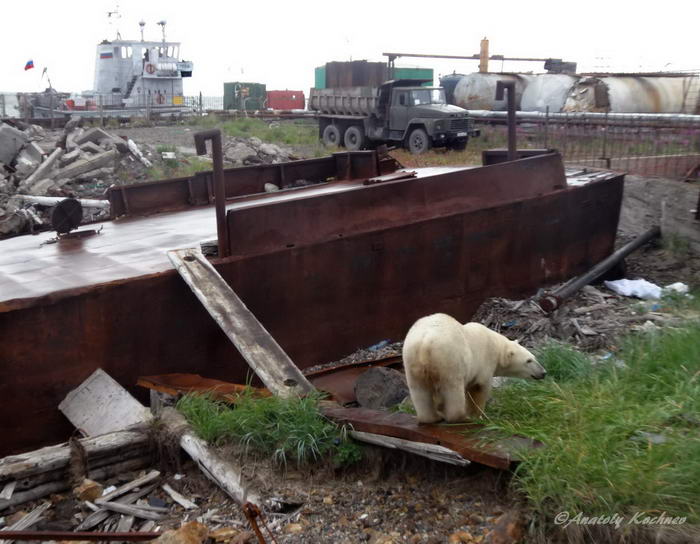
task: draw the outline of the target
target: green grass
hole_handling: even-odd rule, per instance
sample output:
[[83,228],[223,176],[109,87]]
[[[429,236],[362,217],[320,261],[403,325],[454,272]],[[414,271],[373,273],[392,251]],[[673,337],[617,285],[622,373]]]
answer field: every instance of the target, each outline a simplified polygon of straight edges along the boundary
[[196,157],[188,157],[177,159],[167,159],[158,164],[156,164],[147,170],[148,179],[156,180],[191,176],[198,172],[212,170],[212,163],[210,161]]
[[232,137],[247,138],[256,137],[264,142],[291,145],[318,145],[318,129],[315,123],[288,121],[269,121],[252,118],[244,118],[229,120],[212,115],[197,119],[197,125],[203,128],[220,128],[225,135]]
[[[630,516],[636,512],[665,513],[674,516],[687,516],[690,524],[700,520],[700,323],[692,322],[684,328],[630,336],[623,342],[617,355],[627,366],[620,368],[606,362],[593,367],[588,357],[564,345],[550,344],[537,355],[553,378],[540,381],[516,381],[496,391],[488,412],[489,427],[505,433],[525,435],[542,441],[546,447],[522,452],[524,459],[517,469],[514,485],[528,497],[534,509],[550,521],[556,513],[564,510],[592,515],[620,514]],[[664,436],[665,443],[652,444],[643,433]]]
[[338,466],[345,466],[359,461],[362,455],[360,447],[348,438],[346,428],[335,425],[320,413],[318,405],[322,397],[319,393],[301,398],[291,398],[285,399],[278,397],[255,398],[250,391],[240,396],[234,408],[205,395],[187,395],[180,400],[177,407],[186,417],[199,436],[208,442],[218,445],[237,443],[245,446],[246,452],[271,456],[277,465],[284,466],[291,462],[300,467],[330,459]]

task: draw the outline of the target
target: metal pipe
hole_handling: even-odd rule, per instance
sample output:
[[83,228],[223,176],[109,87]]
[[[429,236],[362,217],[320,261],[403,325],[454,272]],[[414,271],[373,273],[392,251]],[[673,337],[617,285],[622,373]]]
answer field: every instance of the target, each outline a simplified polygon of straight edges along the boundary
[[507,90],[507,112],[508,134],[508,160],[513,161],[517,159],[516,126],[515,95],[515,81],[498,80],[496,87],[496,100],[503,100],[505,90]]
[[4,539],[10,540],[31,541],[149,541],[158,538],[162,532],[96,532],[50,531],[16,530],[2,530],[0,533]]
[[230,255],[230,249],[226,219],[225,198],[225,188],[223,162],[222,141],[221,131],[217,128],[199,132],[194,135],[197,155],[205,155],[207,151],[205,142],[209,139],[212,143],[214,190],[219,257],[226,257]]
[[[648,114],[588,112],[564,112],[566,113],[527,111],[516,111],[516,117],[523,120],[542,121],[546,119],[552,121],[570,119],[577,120],[596,121],[603,124],[609,121],[629,121],[638,124],[645,122],[658,122],[700,124],[700,115],[680,114]],[[507,112],[486,110],[469,110],[469,115],[476,119],[507,119]]]
[[571,280],[553,292],[543,295],[537,302],[543,310],[547,312],[551,312],[555,310],[560,306],[561,302],[574,294],[583,287],[587,285],[599,277],[615,265],[620,262],[628,255],[650,241],[660,236],[661,231],[659,226],[654,226],[624,246],[596,265],[589,271]]

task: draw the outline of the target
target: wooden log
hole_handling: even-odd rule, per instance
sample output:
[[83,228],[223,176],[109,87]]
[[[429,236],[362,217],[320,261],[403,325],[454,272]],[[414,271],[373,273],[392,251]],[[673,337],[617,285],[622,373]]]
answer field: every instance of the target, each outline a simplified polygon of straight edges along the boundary
[[[14,493],[10,500],[0,500],[0,511],[55,493],[71,488],[66,478],[57,481],[47,482],[36,487],[19,492]],[[151,461],[150,457],[141,457],[128,460],[121,463],[110,465],[89,471],[88,475],[90,479],[98,481],[129,471],[138,469],[148,465]]]
[[311,392],[315,389],[275,340],[197,248],[169,251],[168,256],[178,272],[250,366],[271,392],[276,395],[287,396]]
[[161,514],[130,505],[123,504],[115,502],[105,502],[100,505],[109,510],[123,514],[137,517],[143,519],[155,520],[156,521],[161,520],[165,517]]
[[[70,457],[70,451],[67,443],[46,447],[35,451],[6,457],[0,460],[0,482],[10,479],[18,479],[28,476],[67,467]],[[149,439],[146,433],[138,431],[120,431],[99,436],[87,438],[80,440],[88,456],[88,461],[102,456],[115,455],[119,452],[135,445],[147,446]]]
[[[112,465],[117,465],[133,459],[148,459],[150,455],[150,447],[137,447],[128,449],[122,454],[97,458],[88,462],[89,472],[92,473],[98,469]],[[66,468],[49,471],[32,475],[16,480],[8,480],[11,482],[16,482],[15,492],[33,488],[45,483],[68,479],[68,471],[66,466]]]
[[230,462],[221,458],[213,451],[209,447],[205,441],[196,436],[182,415],[174,409],[168,407],[163,410],[163,422],[170,433],[180,437],[180,445],[197,464],[204,474],[232,498],[242,505],[248,502],[261,508],[263,504],[262,500],[257,491],[244,481],[241,469]]

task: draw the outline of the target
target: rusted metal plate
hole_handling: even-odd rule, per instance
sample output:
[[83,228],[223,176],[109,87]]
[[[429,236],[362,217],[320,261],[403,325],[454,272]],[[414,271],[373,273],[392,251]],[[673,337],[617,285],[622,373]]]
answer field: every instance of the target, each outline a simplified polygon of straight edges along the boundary
[[444,446],[458,453],[466,459],[495,468],[506,470],[515,462],[520,460],[518,450],[542,447],[542,443],[528,438],[517,436],[502,438],[484,429],[482,425],[473,423],[442,425],[429,425],[419,424],[414,416],[404,413],[394,413],[363,408],[346,408],[322,401],[322,413],[338,423],[351,425],[354,430],[394,437],[419,442]]
[[244,391],[251,391],[255,396],[264,397],[271,396],[270,392],[266,389],[252,387],[203,377],[198,374],[175,373],[159,375],[138,377],[137,385],[149,389],[174,396],[180,393],[212,393],[215,397],[232,401]]
[[[247,208],[263,222],[250,230],[232,229],[232,244],[251,248],[251,254],[212,261],[217,270],[300,369],[335,359],[384,339],[401,340],[415,319],[441,310],[465,322],[485,299],[492,296],[519,297],[533,294],[540,287],[570,278],[606,257],[613,249],[622,193],[622,175],[607,175],[579,186],[545,191],[544,186],[564,185],[563,170],[558,180],[551,173],[543,182],[538,162],[551,162],[549,155],[480,169],[495,181],[493,187],[459,181],[473,171],[456,168],[418,169],[418,178],[364,187],[361,180],[340,182],[297,190],[320,204],[318,208],[274,193],[269,195],[271,224],[267,222],[261,197],[244,197],[229,205],[233,217]],[[170,265],[165,251],[211,239],[216,227],[212,207],[106,223],[99,237],[41,246],[50,233],[4,240],[0,256],[0,343],[4,357],[0,369],[0,392],[5,408],[0,416],[0,433],[7,437],[0,446],[1,455],[60,441],[70,434],[71,428],[56,408],[63,396],[100,367],[144,401],[145,394],[136,392],[135,383],[139,375],[187,372],[245,384],[248,366]],[[387,193],[376,192],[383,187],[423,182],[427,187]],[[290,218],[283,233],[269,228],[283,228],[281,211],[286,207],[295,213],[308,212],[312,216]],[[510,183],[498,182],[496,171],[523,162],[528,166],[508,171]],[[366,224],[359,210],[337,208],[339,202],[366,207],[366,217],[377,225]],[[511,202],[507,194],[529,186],[534,192]],[[355,196],[363,192],[384,197],[384,202]],[[441,182],[440,171],[451,177],[453,187]],[[434,180],[442,189],[434,194],[428,187]],[[318,219],[318,236],[314,236],[313,216]],[[402,208],[410,208],[416,215],[408,216]],[[385,210],[387,217],[380,217],[376,209]],[[468,197],[474,187],[484,189]],[[21,425],[14,415],[23,413]]]

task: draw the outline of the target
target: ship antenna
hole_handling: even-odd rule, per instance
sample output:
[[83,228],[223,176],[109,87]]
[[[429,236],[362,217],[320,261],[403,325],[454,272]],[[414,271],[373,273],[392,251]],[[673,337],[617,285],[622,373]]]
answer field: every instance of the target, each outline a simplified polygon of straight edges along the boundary
[[145,21],[141,20],[139,23],[141,36],[141,42],[145,41],[144,40],[144,33]]
[[164,44],[166,39],[165,34],[165,25],[167,24],[166,20],[162,20],[157,22],[158,25],[161,26],[162,32],[162,40]]
[[[107,14],[109,21],[111,27],[112,25],[112,19],[117,20],[121,18],[119,7],[119,2],[117,2],[116,7],[114,11],[108,11]],[[121,37],[117,24],[113,25],[116,27],[116,39],[120,41]]]

